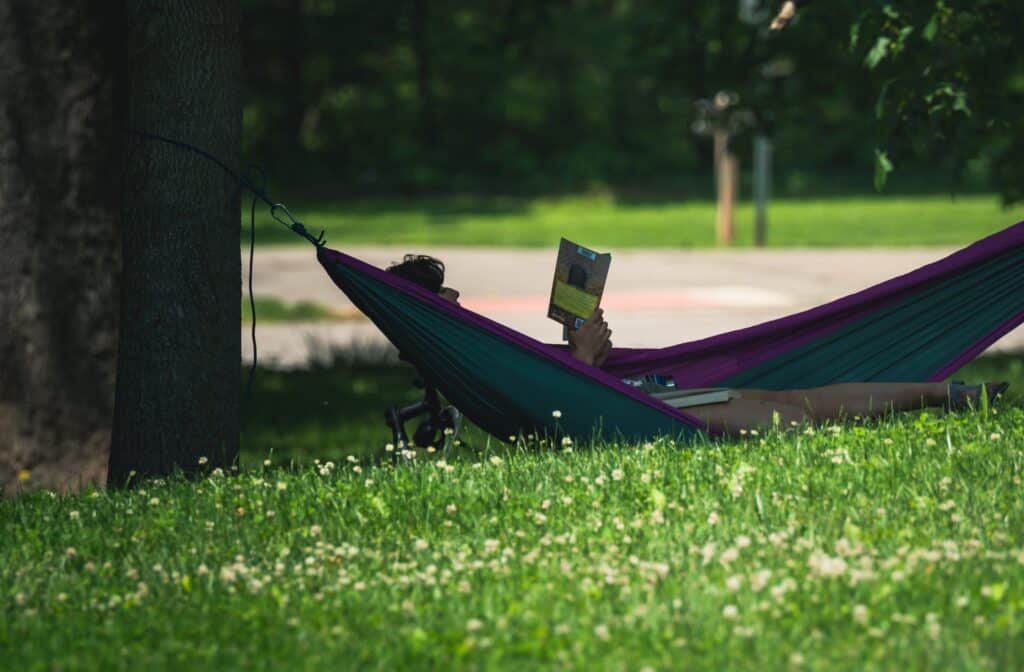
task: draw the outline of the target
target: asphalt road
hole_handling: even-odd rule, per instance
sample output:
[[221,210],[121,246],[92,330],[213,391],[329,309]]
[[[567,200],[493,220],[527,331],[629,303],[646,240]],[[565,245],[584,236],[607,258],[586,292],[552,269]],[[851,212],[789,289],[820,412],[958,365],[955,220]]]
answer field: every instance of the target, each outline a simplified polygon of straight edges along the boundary
[[[655,347],[693,340],[771,320],[830,301],[933,262],[955,251],[949,248],[902,248],[898,249],[642,250],[612,251],[613,259],[602,304],[617,346]],[[257,249],[254,267],[254,294],[275,297],[289,303],[307,300],[325,306],[342,318],[334,321],[263,324],[257,319],[258,354],[261,364],[285,368],[302,366],[330,357],[333,350],[389,352],[387,341],[352,305],[321,268],[311,247]],[[558,342],[561,326],[545,317],[555,257],[555,249],[354,247],[343,250],[372,264],[382,267],[401,259],[405,252],[430,254],[443,260],[447,267],[446,284],[460,290],[462,305],[543,341]],[[1024,327],[1004,336],[992,349],[1024,350]],[[248,328],[242,328],[243,358],[250,362],[252,354]],[[246,276],[247,254],[243,254],[243,289]]]

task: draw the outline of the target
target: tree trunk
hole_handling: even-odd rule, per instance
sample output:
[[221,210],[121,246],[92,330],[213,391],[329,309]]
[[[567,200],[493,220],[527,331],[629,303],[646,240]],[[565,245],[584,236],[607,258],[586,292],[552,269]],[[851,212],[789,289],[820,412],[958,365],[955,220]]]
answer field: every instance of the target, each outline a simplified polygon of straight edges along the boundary
[[[113,487],[138,477],[196,471],[200,456],[208,459],[210,466],[228,466],[237,459],[239,442],[240,300],[240,224],[237,183],[213,162],[183,148],[151,139],[135,139],[129,151],[122,239],[124,253],[118,379],[108,481]],[[155,133],[200,147],[225,162],[233,171],[238,169],[241,129],[241,65],[239,40],[240,0],[185,0],[171,3],[127,3],[147,11],[132,17],[129,121],[133,130]]]
[[0,487],[9,493],[23,486],[65,490],[103,481],[110,434],[117,339],[117,271],[120,262],[117,235],[117,139],[113,109],[119,39],[107,3],[93,0],[69,0],[59,3],[26,0],[0,0],[0,248],[4,255],[0,267]]

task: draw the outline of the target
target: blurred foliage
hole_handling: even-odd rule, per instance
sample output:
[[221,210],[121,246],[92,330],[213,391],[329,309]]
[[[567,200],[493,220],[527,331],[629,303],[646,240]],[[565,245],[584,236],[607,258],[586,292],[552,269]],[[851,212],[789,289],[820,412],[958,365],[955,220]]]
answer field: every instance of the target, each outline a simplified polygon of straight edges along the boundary
[[[640,3],[623,0],[393,0],[383,5],[365,0],[244,0],[243,43],[246,73],[245,152],[266,167],[275,183],[315,185],[337,196],[356,193],[551,192],[640,184],[670,176],[706,174],[711,166],[711,140],[693,134],[694,102],[726,88],[737,92],[775,142],[776,167],[807,172],[870,172],[873,164],[892,160],[902,169],[913,163],[910,152],[885,140],[902,132],[896,123],[879,136],[876,106],[886,120],[903,118],[899,102],[930,78],[912,74],[932,50],[946,49],[943,63],[956,61],[955,36],[943,21],[925,48],[892,40],[877,48],[877,41],[924,12],[875,21],[875,11],[860,3],[823,3],[810,6],[786,32],[769,36],[767,22],[775,1],[655,0]],[[946,166],[913,141],[921,165],[940,166],[953,179],[975,154],[1001,161],[993,151],[1016,140],[1002,125],[968,143]],[[1001,91],[984,105],[974,100],[974,88],[967,88],[974,128],[997,116]],[[963,47],[975,65],[999,47],[980,33]],[[993,63],[977,87],[994,83],[1014,59]],[[735,138],[735,149],[749,167],[751,131]],[[955,111],[957,95],[934,90],[933,99]],[[859,26],[859,41],[849,50],[850,26]],[[864,67],[863,49],[871,48],[873,69]],[[979,2],[978,14],[1003,3]],[[1008,34],[1016,23],[988,27]],[[932,77],[938,83],[945,78],[945,64]],[[923,0],[899,5],[938,6]]]
[[884,184],[887,174],[904,159],[925,156],[945,164],[955,176],[963,175],[971,159],[981,158],[990,165],[994,185],[1008,202],[1024,199],[1021,177],[1024,164],[1024,54],[1019,47],[1019,35],[1024,23],[1024,4],[1016,0],[904,0],[891,3],[874,3],[851,25],[850,49],[873,72],[877,90],[873,114],[879,121],[878,135],[880,147],[876,151],[876,181]]

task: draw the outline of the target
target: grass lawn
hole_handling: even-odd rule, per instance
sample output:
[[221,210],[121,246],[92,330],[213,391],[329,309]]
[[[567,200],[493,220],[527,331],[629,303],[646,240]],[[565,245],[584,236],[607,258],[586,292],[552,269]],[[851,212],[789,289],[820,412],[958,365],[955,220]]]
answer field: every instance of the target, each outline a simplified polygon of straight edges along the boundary
[[[714,245],[714,203],[706,200],[631,200],[599,195],[546,198],[453,197],[408,200],[382,199],[332,203],[295,201],[288,205],[312,231],[324,230],[329,245],[376,244],[554,246],[562,235],[600,249],[634,247],[708,247]],[[767,242],[772,247],[817,246],[964,245],[1024,219],[1024,204],[1004,210],[994,195],[964,195],[954,199],[946,195],[885,196],[776,199],[770,208]],[[264,210],[256,219],[258,244],[306,243],[280,225]],[[753,209],[747,202],[740,205],[736,216],[737,246],[753,245]],[[249,221],[243,223],[243,241],[248,241]]]
[[[8,669],[433,669],[816,669],[1015,669],[1024,657],[1024,414],[1020,402],[1024,371],[1020,357],[979,359],[960,374],[969,379],[1011,379],[1018,394],[984,413],[908,413],[880,422],[814,428],[796,427],[721,443],[574,446],[568,450],[491,442],[418,454],[396,466],[380,458],[386,434],[349,434],[342,424],[373,424],[371,410],[404,392],[407,371],[352,364],[305,373],[259,375],[249,411],[243,469],[190,482],[174,479],[147,482],[134,490],[59,497],[40,492],[0,503],[9,542],[0,546],[0,656]],[[298,461],[289,467],[260,459],[276,441]],[[269,429],[275,418],[291,422],[273,439]]]

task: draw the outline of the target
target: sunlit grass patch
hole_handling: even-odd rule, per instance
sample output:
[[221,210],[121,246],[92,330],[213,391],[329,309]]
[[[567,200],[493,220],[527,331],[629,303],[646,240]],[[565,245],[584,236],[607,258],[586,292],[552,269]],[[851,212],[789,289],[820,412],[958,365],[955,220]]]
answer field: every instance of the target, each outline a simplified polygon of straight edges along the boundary
[[3,519],[14,523],[13,543],[0,547],[4,593],[0,653],[12,668],[107,668],[127,659],[147,669],[189,666],[309,668],[371,668],[775,669],[1012,668],[1024,653],[1024,498],[1024,411],[1002,402],[985,414],[904,414],[880,423],[785,427],[725,443],[543,446],[494,442],[468,450],[421,450],[396,462],[350,453],[288,469],[256,464],[239,472],[214,473],[195,483],[174,479],[144,483],[132,491],[56,498],[41,492],[0,504]]
[[[390,244],[554,247],[562,236],[602,249],[637,247],[713,247],[715,243],[715,203],[709,199],[666,198],[650,200],[617,199],[612,193],[541,198],[509,197],[427,197],[409,200],[379,198],[329,203],[319,202],[293,204],[311,230],[324,230],[329,244]],[[770,205],[766,244],[773,247],[861,247],[915,245],[963,246],[1024,219],[1024,207],[1002,208],[996,195],[966,195],[955,198],[942,194],[910,196],[847,196],[775,199]],[[263,213],[256,219],[258,244],[306,243]],[[753,244],[754,207],[745,200],[736,209],[736,246],[748,247]]]

